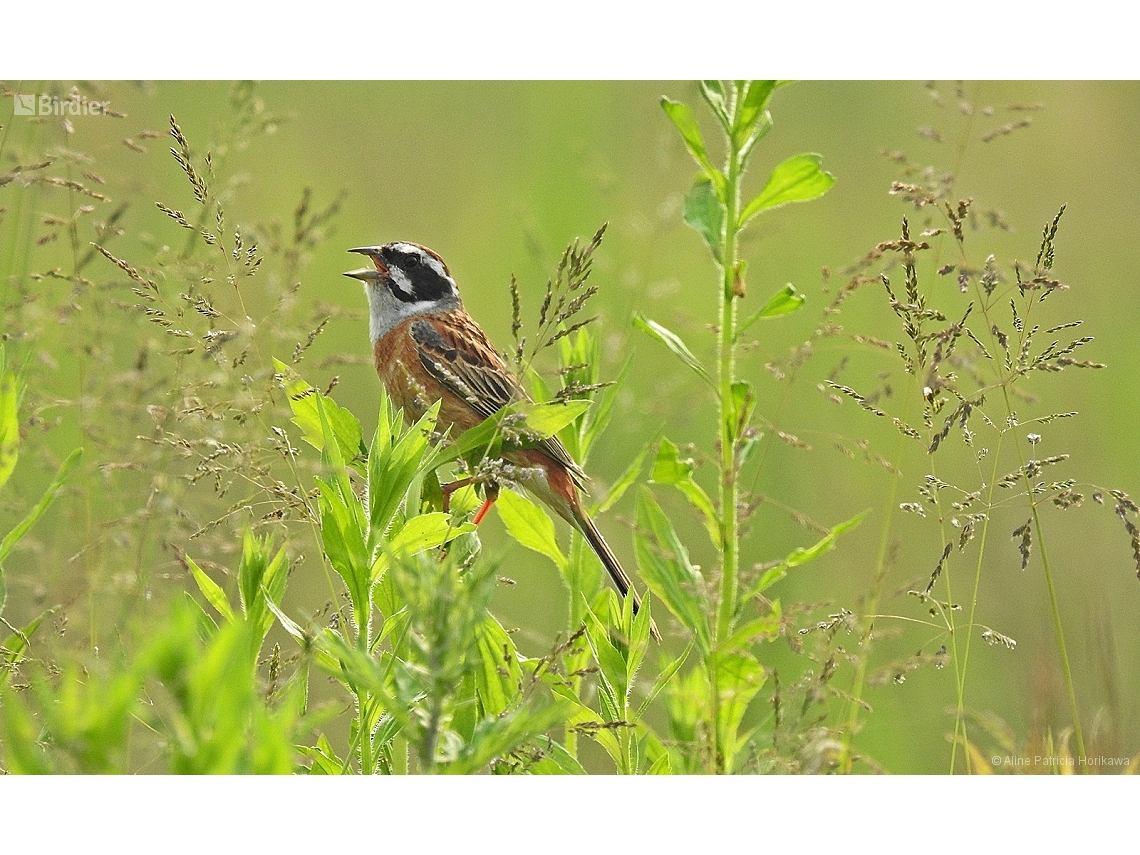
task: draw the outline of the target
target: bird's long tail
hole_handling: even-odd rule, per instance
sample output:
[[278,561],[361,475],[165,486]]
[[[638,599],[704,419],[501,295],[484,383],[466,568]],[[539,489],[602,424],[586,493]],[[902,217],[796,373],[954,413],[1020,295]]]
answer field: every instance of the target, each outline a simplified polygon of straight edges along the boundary
[[[583,535],[605,568],[622,598],[629,596],[633,598],[633,608],[635,615],[641,606],[640,598],[632,586],[631,580],[607,542],[586,512],[579,506],[573,508],[573,518],[569,520]],[[660,641],[661,637],[655,622],[651,622],[651,633],[654,639]]]

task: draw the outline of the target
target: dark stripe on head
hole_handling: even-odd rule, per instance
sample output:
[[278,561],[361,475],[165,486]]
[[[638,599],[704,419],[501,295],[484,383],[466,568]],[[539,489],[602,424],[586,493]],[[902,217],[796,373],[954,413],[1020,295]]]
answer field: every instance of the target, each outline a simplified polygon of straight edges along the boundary
[[381,253],[392,281],[391,292],[402,302],[434,302],[456,294],[454,285],[445,266],[433,253],[410,243],[391,243],[382,248]]

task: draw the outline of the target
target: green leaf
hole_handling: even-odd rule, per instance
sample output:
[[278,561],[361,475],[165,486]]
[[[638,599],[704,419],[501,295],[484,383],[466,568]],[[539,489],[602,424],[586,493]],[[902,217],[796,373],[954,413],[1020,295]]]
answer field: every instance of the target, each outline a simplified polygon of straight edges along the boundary
[[673,677],[680,669],[689,656],[693,646],[690,642],[678,657],[661,670],[651,689],[631,719],[634,723],[639,721],[662,690],[669,684]]
[[371,566],[364,539],[364,532],[359,520],[338,490],[324,479],[318,478],[321,536],[325,553],[333,567],[346,584],[352,601],[355,624],[361,630],[366,624],[369,611],[369,591]]
[[752,588],[740,599],[741,603],[745,602],[785,577],[789,568],[801,565],[818,557],[832,549],[839,535],[854,528],[860,524],[870,511],[865,511],[852,518],[835,526],[813,546],[805,548],[797,548],[787,555],[783,561],[766,571]]
[[700,513],[713,544],[719,548],[720,540],[720,525],[713,503],[706,493],[692,478],[696,466],[691,458],[680,459],[678,447],[665,437],[659,444],[650,479],[656,483],[675,486]]
[[0,488],[6,483],[15,467],[18,459],[19,432],[18,425],[18,389],[15,375],[11,372],[3,370],[3,361],[0,357],[0,411]]
[[687,550],[667,517],[648,488],[643,487],[639,495],[637,514],[639,531],[635,538],[635,552],[641,576],[657,599],[663,601],[695,638],[702,652],[709,651],[711,635],[707,618],[708,606],[702,576],[690,562]]
[[286,615],[279,606],[268,597],[266,597],[265,603],[268,609],[276,618],[286,632],[307,647],[309,640],[309,636],[301,626]]
[[283,595],[288,566],[285,549],[278,550],[271,558],[272,542],[270,537],[261,538],[253,534],[250,529],[246,529],[243,539],[243,549],[238,571],[238,587],[243,613],[250,624],[255,628],[254,642],[258,647],[274,621],[266,606],[266,591],[276,601]]
[[[611,639],[609,629],[591,608],[587,607],[585,613],[586,636],[595,660],[599,667],[599,689],[606,703],[602,706],[603,718],[607,721],[616,721],[625,719],[629,691],[631,684],[631,673],[627,666],[626,658]],[[606,596],[612,595],[610,591],[605,591]]]
[[737,437],[742,436],[750,423],[755,407],[756,402],[754,389],[752,385],[745,381],[737,381],[731,384],[732,402],[731,416],[733,420],[733,434]]
[[328,424],[340,450],[341,457],[350,463],[363,455],[364,449],[360,423],[352,413],[310,385],[294,370],[279,360],[274,359],[275,369],[282,379],[294,417],[292,421],[302,429],[304,440],[319,451],[325,449],[326,435],[318,409],[318,402],[323,403]]
[[522,674],[514,644],[497,620],[488,616],[475,627],[476,642],[479,658],[475,674],[476,688],[486,716],[498,717],[517,705],[522,683]]
[[663,96],[661,100],[661,105],[670,119],[679,130],[688,150],[708,178],[715,184],[718,193],[723,199],[726,185],[725,176],[713,166],[707,155],[699,127],[689,107],[683,103],[675,101]]
[[827,535],[811,547],[805,548],[798,548],[788,555],[784,562],[790,567],[795,567],[810,561],[831,550],[839,535],[858,526],[870,511],[865,511],[852,518],[833,527]]
[[728,115],[726,94],[722,82],[717,80],[709,80],[699,82],[700,93],[710,108],[717,117],[726,131],[730,129],[730,119]]
[[778,599],[773,604],[772,612],[767,616],[755,619],[738,628],[724,645],[726,649],[744,649],[759,641],[772,641],[779,637],[781,613]]
[[[60,607],[56,606],[42,612],[25,626],[9,635],[0,645],[0,662],[12,664],[20,660],[31,639],[44,619],[56,612]],[[0,686],[4,685],[4,681],[10,676],[11,670],[0,671]]]
[[740,100],[737,116],[736,127],[737,131],[751,131],[758,122],[766,108],[771,95],[776,87],[777,81],[750,81],[745,84],[745,90]]
[[682,214],[684,222],[701,234],[714,259],[719,263],[721,259],[724,236],[725,209],[714,188],[712,182],[705,178],[699,178],[685,196]]
[[736,334],[738,338],[744,331],[758,320],[778,317],[795,311],[802,307],[806,300],[806,295],[797,292],[792,285],[788,284],[773,295],[760,310],[738,326]]
[[416,478],[436,463],[436,451],[431,445],[431,435],[435,429],[439,406],[438,401],[412,426],[405,428],[399,413],[392,410],[390,401],[385,394],[382,398],[377,428],[368,455],[368,526],[370,546],[374,546],[384,534]]
[[531,767],[532,773],[537,775],[548,774],[562,774],[585,775],[586,771],[576,758],[560,743],[547,737],[539,741],[543,757]]
[[768,133],[773,124],[771,115],[766,108],[772,92],[776,85],[776,81],[751,81],[745,85],[745,90],[740,97],[735,126],[732,131],[733,142],[740,154],[741,163],[746,161],[754,144]]
[[551,559],[560,570],[566,570],[569,561],[559,548],[555,535],[555,528],[552,520],[543,510],[526,498],[510,490],[504,490],[500,495],[497,503],[499,514],[511,537],[523,546]]
[[817,154],[802,154],[791,157],[775,168],[761,193],[745,206],[740,216],[741,228],[760,211],[771,209],[792,202],[809,200],[819,197],[834,184],[836,179],[832,174],[821,169],[822,157]]
[[438,512],[419,515],[411,518],[388,540],[381,541],[377,549],[371,572],[371,582],[375,583],[384,575],[392,560],[400,560],[420,552],[442,546],[459,536],[477,530],[471,523],[455,524],[448,513]]
[[634,326],[646,333],[652,338],[662,344],[703,379],[715,388],[715,383],[704,367],[688,348],[680,337],[663,326],[645,317],[639,313],[635,313],[633,319]]
[[21,539],[53,502],[59,490],[70,475],[78,465],[83,455],[83,448],[77,448],[65,459],[53,480],[39,501],[22,521],[15,526],[0,542],[0,563],[1,565],[16,543]]
[[[505,450],[515,450],[533,447],[543,440],[555,435],[589,409],[593,402],[586,400],[575,400],[562,403],[536,403],[521,401],[510,404],[462,434],[456,442],[457,452],[472,464],[485,457],[498,457]],[[502,436],[503,421],[509,417],[513,431],[522,431],[530,435],[521,441],[506,441]],[[515,417],[522,417],[516,424]]]
[[763,668],[751,654],[741,652],[715,653],[716,690],[719,701],[717,721],[718,743],[724,753],[725,772],[731,772],[733,757],[738,745],[738,729],[748,706],[765,681],[766,676]]
[[187,555],[185,560],[202,594],[218,613],[229,622],[235,621],[236,617],[228,600],[222,588],[216,583],[198,566],[194,560]]
[[572,704],[560,700],[544,707],[529,705],[510,712],[498,718],[486,718],[480,721],[471,740],[454,761],[439,764],[438,770],[446,774],[472,774],[482,770],[497,757],[502,757],[532,738],[539,737],[547,731],[565,722],[572,709]]
[[641,472],[645,459],[652,445],[647,443],[641,450],[636,457],[610,488],[608,492],[591,513],[596,514],[605,513],[617,503],[629,488],[635,483]]

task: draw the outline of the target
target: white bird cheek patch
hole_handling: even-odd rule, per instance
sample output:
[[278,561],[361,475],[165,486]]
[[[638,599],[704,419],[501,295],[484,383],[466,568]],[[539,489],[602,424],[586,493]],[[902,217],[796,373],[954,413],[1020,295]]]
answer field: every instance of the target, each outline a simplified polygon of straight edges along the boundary
[[388,270],[389,275],[395,287],[408,297],[414,297],[413,285],[405,273],[397,267],[391,266]]

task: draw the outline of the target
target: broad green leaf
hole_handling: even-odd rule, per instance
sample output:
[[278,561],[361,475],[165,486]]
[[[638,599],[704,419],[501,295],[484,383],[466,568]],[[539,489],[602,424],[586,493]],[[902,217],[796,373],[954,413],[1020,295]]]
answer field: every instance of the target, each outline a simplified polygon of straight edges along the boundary
[[703,578],[690,561],[687,550],[677,535],[671,523],[647,487],[643,487],[640,493],[637,510],[638,532],[635,538],[635,551],[640,572],[647,585],[657,599],[663,601],[695,638],[702,652],[709,651],[711,636],[707,617],[708,607]]
[[745,649],[758,641],[773,641],[779,636],[781,612],[777,599],[771,613],[764,617],[755,619],[737,628],[729,640],[724,645],[725,649]]
[[371,563],[368,558],[363,531],[359,521],[336,489],[322,478],[318,478],[320,516],[322,543],[332,566],[345,582],[351,598],[356,626],[361,629],[365,626],[369,610],[369,592]]
[[724,238],[725,209],[714,188],[712,182],[705,178],[698,178],[685,197],[682,214],[685,223],[701,234],[714,259],[719,263],[722,256],[722,246]]
[[731,384],[732,402],[731,416],[732,420],[733,435],[739,437],[743,435],[751,420],[755,407],[756,402],[754,389],[752,385],[745,381],[737,381]]
[[663,109],[680,132],[688,150],[708,178],[715,184],[718,194],[723,198],[727,181],[723,174],[713,166],[707,155],[699,127],[689,107],[683,103],[675,101],[663,96],[661,102]]
[[741,227],[759,212],[792,202],[814,199],[826,192],[835,182],[835,176],[821,169],[822,157],[817,154],[802,154],[791,157],[775,168],[761,193],[746,205],[740,216]]
[[[599,667],[599,684],[600,698],[605,702],[602,706],[603,718],[607,721],[625,720],[631,676],[627,668],[627,662],[621,651],[616,647],[610,637],[609,629],[591,608],[586,608],[585,615],[586,636],[595,660]],[[612,592],[606,591],[606,596]]]
[[267,609],[265,603],[267,590],[275,601],[283,595],[287,571],[287,562],[285,549],[278,550],[271,558],[272,546],[271,537],[260,538],[247,528],[243,538],[243,548],[238,573],[238,587],[243,612],[246,618],[256,629],[255,642],[259,645],[273,623],[273,617]]
[[696,744],[698,739],[708,739],[707,733],[698,734],[698,721],[703,725],[708,711],[711,705],[711,698],[706,668],[702,665],[691,669],[686,673],[678,673],[668,685],[667,702],[670,735],[681,744]]
[[738,741],[738,729],[748,706],[765,681],[766,676],[763,668],[752,655],[741,652],[715,653],[716,690],[719,703],[717,722],[718,742],[724,753],[725,772],[731,772],[733,757]]
[[551,559],[559,569],[565,571],[569,562],[557,543],[553,521],[544,511],[528,499],[510,490],[504,490],[500,494],[497,504],[500,516],[509,534],[520,544]]
[[0,542],[0,566],[16,543],[21,539],[53,502],[59,490],[70,475],[78,465],[83,455],[83,448],[77,448],[66,458],[52,481],[39,501],[22,521],[15,526]]
[[389,399],[385,395],[382,399],[377,428],[368,455],[368,498],[369,542],[373,547],[385,533],[416,477],[435,464],[436,454],[429,438],[435,428],[439,405],[435,404],[412,426],[405,428],[398,413],[392,411]]
[[773,124],[771,115],[766,108],[770,96],[776,85],[775,81],[752,81],[747,83],[740,97],[735,126],[732,131],[733,141],[740,153],[741,162],[746,161],[754,144],[768,133]]
[[563,403],[536,404],[530,403],[514,405],[508,409],[509,413],[522,415],[525,419],[520,426],[529,432],[537,434],[542,438],[552,437],[591,408],[592,402],[587,400],[574,400]]
[[655,340],[662,344],[703,379],[715,388],[714,381],[700,362],[685,344],[681,338],[660,324],[643,316],[639,313],[635,313],[633,319],[634,326],[646,333]]
[[551,774],[562,774],[583,775],[588,774],[584,768],[562,744],[546,736],[545,740],[540,738],[539,743],[542,753],[542,759],[529,768],[534,775]]
[[702,520],[713,544],[719,548],[720,540],[720,526],[716,511],[711,500],[705,491],[692,478],[696,466],[690,458],[680,459],[678,447],[665,437],[659,444],[650,479],[656,483],[675,486],[701,514]]
[[276,358],[274,363],[277,373],[281,376],[293,415],[292,421],[302,429],[303,439],[319,451],[324,450],[326,439],[318,409],[318,401],[323,402],[328,423],[339,447],[342,458],[350,463],[364,454],[360,423],[351,412],[309,385],[296,371]]
[[315,746],[295,746],[298,752],[312,761],[308,770],[310,775],[339,775],[344,773],[347,764],[338,758],[325,735],[321,733]]
[[540,736],[549,730],[564,723],[572,708],[568,702],[559,700],[545,707],[525,706],[497,718],[486,718],[480,721],[472,738],[454,761],[440,764],[438,770],[446,774],[472,774],[482,771],[492,761],[509,753],[530,739]]
[[802,307],[806,300],[806,295],[797,292],[792,285],[788,284],[771,297],[761,309],[738,326],[736,333],[738,337],[749,327],[758,320],[778,317],[795,311]]
[[475,627],[476,642],[479,658],[475,673],[476,686],[485,716],[498,717],[518,705],[522,683],[522,674],[514,644],[497,620],[488,616]]
[[235,621],[236,617],[228,600],[222,588],[215,583],[196,563],[193,559],[186,555],[185,560],[202,594],[218,613],[229,622]]
[[381,541],[378,545],[371,571],[371,582],[374,583],[384,575],[392,560],[399,560],[417,553],[442,546],[462,534],[475,531],[475,526],[469,523],[455,524],[448,513],[434,512],[411,517],[389,540]]
[[18,392],[15,374],[3,368],[2,352],[0,352],[0,488],[6,483],[15,467],[18,457],[19,436],[18,423]]

